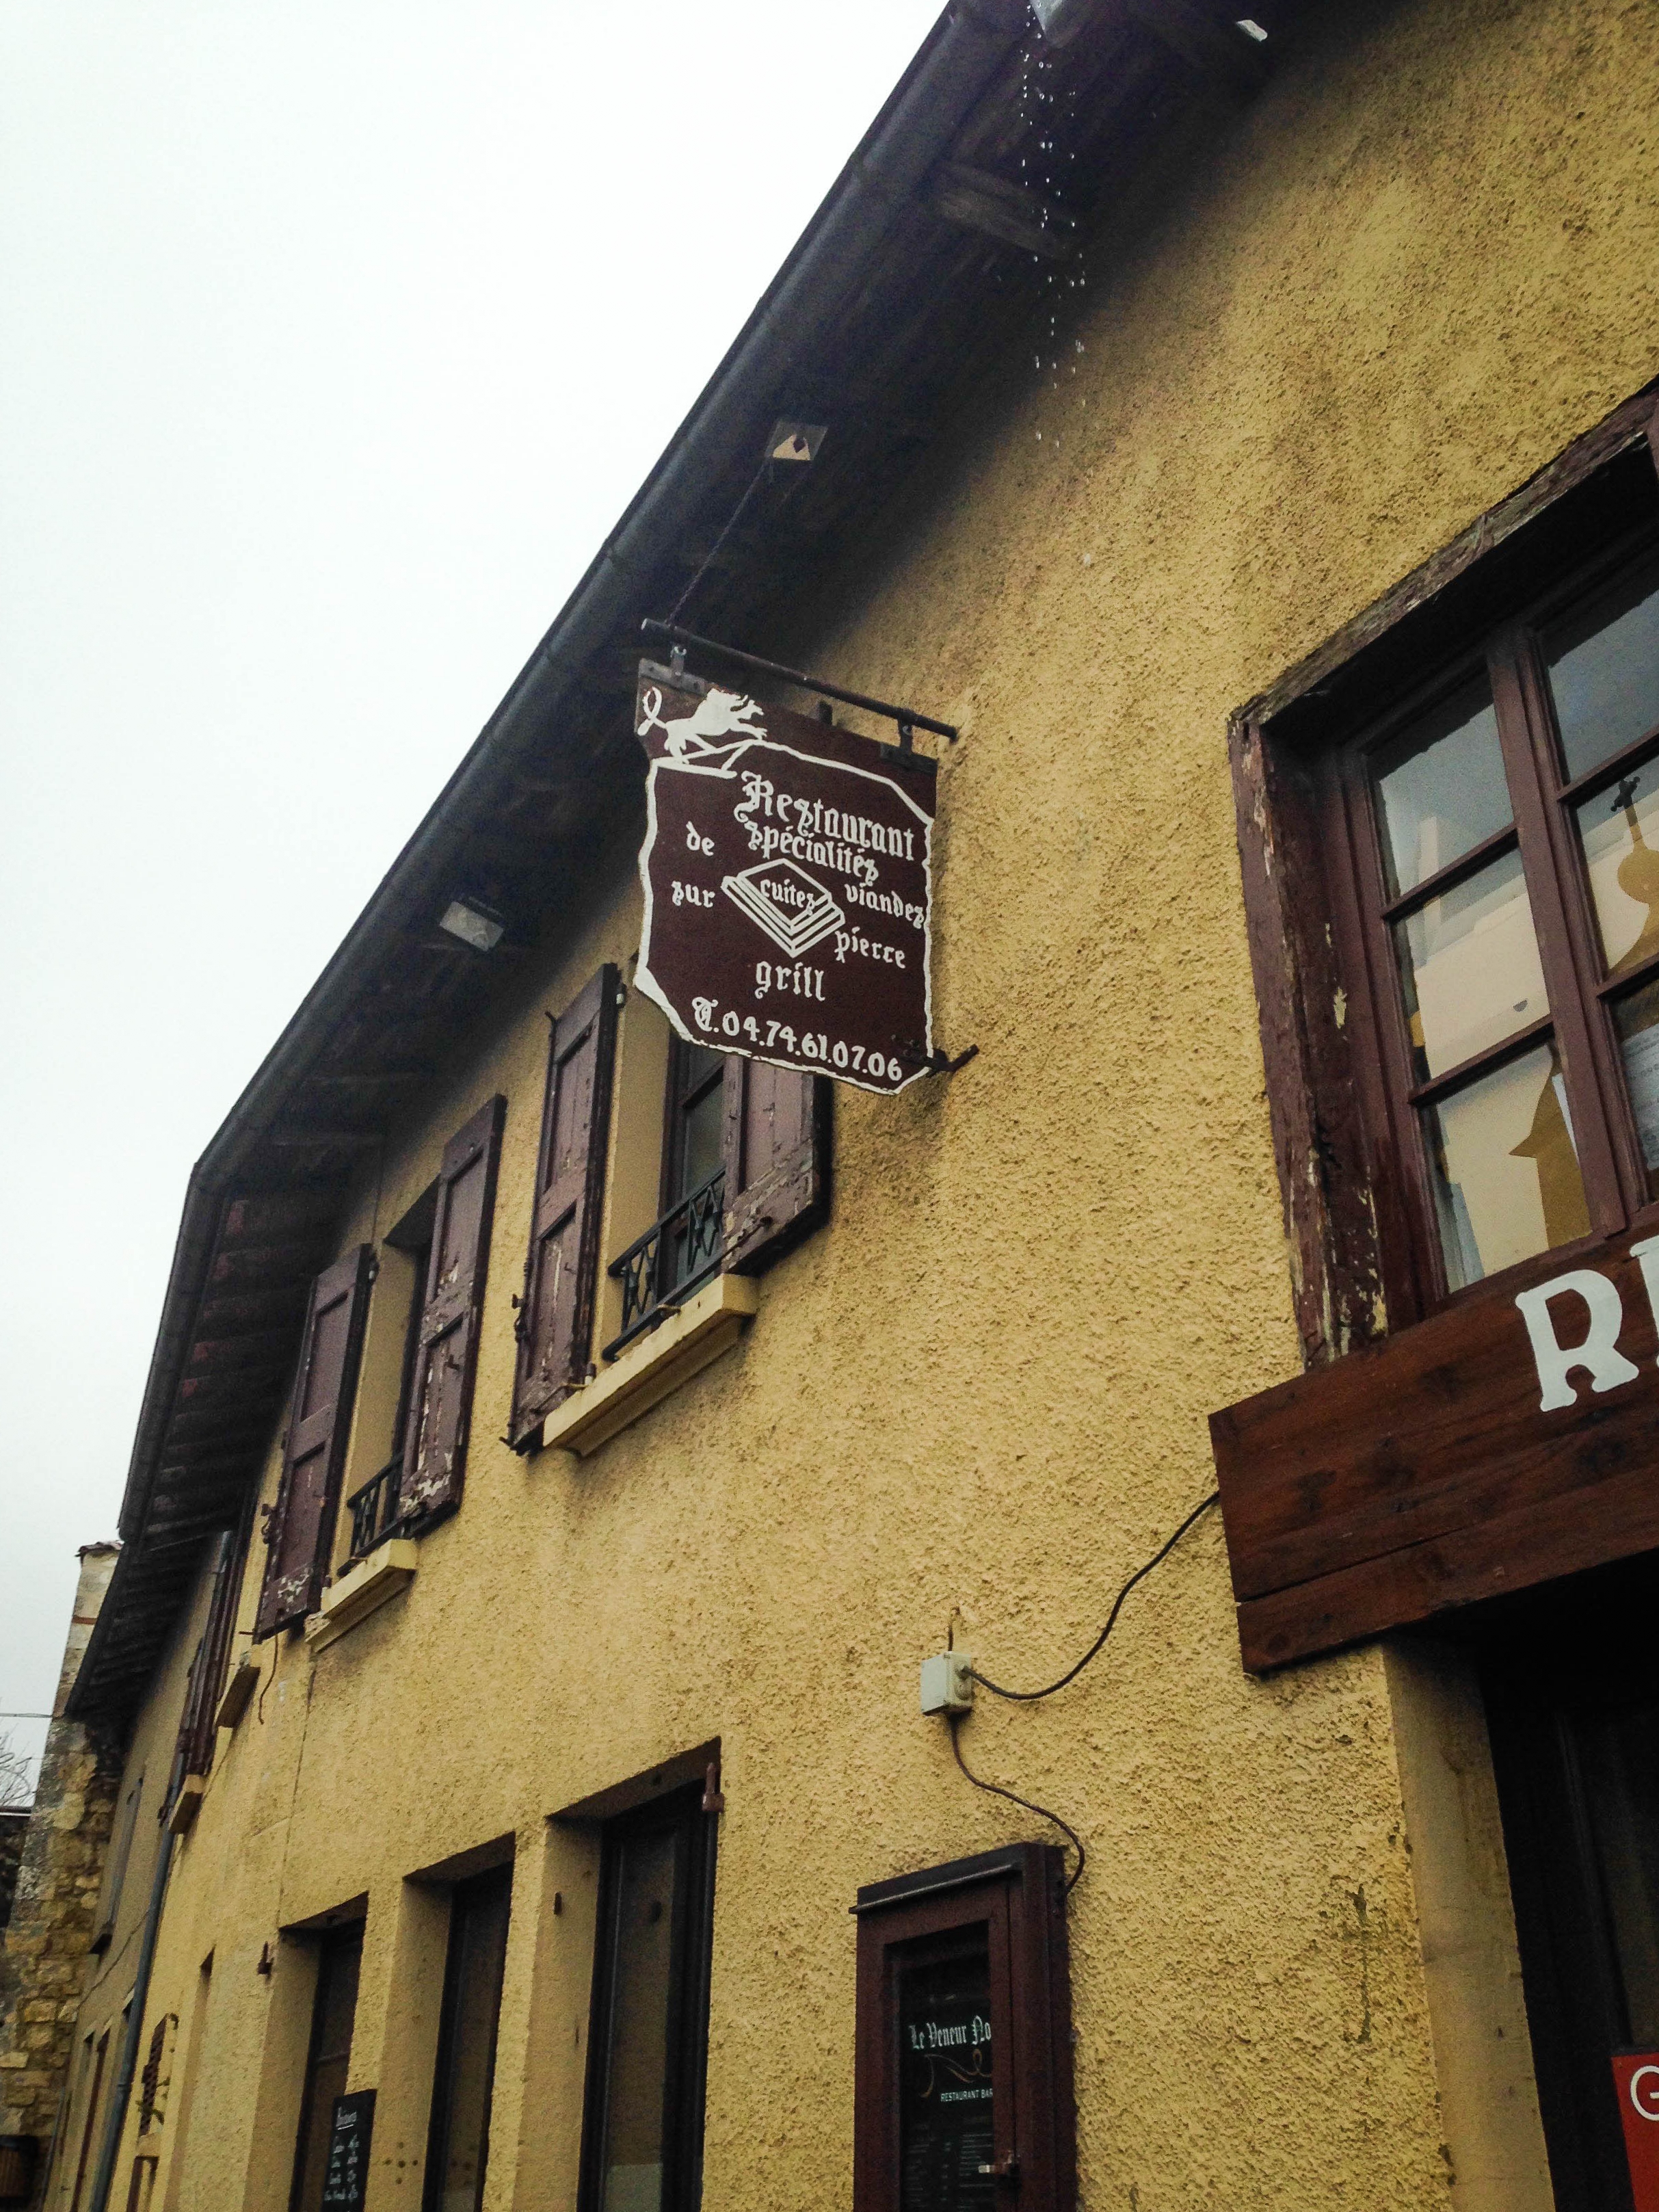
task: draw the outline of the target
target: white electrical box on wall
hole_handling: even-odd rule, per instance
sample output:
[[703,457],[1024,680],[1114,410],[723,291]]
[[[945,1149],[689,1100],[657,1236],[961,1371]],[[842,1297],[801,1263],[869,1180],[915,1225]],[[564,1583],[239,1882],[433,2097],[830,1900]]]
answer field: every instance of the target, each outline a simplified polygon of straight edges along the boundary
[[972,1661],[970,1653],[960,1650],[949,1650],[924,1659],[921,1668],[921,1709],[923,1716],[969,1711],[973,1704]]

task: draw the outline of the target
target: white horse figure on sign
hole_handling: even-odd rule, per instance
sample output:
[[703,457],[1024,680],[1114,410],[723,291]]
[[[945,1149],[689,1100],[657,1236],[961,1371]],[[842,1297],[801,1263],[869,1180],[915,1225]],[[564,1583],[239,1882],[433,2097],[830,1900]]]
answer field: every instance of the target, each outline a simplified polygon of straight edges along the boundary
[[741,744],[766,735],[759,705],[748,696],[712,687],[699,702],[691,714],[668,721],[662,718],[663,693],[659,687],[652,686],[641,696],[641,738],[658,728],[665,732],[665,752],[672,765],[707,773],[731,774],[730,763],[738,746],[716,744],[715,740],[735,736]]

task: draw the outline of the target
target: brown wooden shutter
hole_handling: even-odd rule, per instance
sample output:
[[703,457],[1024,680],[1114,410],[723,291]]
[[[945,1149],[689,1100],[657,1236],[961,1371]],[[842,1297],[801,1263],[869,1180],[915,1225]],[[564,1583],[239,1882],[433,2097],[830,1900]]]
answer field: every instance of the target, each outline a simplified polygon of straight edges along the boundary
[[518,1328],[519,1349],[510,1433],[515,1449],[535,1442],[544,1417],[588,1374],[598,1281],[604,1180],[610,1117],[620,977],[615,966],[605,965],[552,1026],[532,1229]]
[[499,1094],[481,1108],[447,1145],[440,1168],[431,1250],[416,1353],[399,1498],[399,1517],[427,1522],[459,1505],[463,1482],[505,1103]]
[[203,1639],[191,1668],[191,1683],[179,1740],[185,1773],[205,1774],[210,1770],[217,1733],[216,1717],[234,1630],[246,1549],[234,1531],[227,1529],[216,1541],[213,1583]]
[[362,1244],[318,1277],[313,1286],[289,1427],[281,1485],[265,1536],[269,1548],[255,1632],[262,1639],[315,1609],[326,1566],[325,1548],[332,1529],[372,1273],[370,1248]]
[[828,1079],[733,1055],[726,1060],[724,1097],[725,1224],[727,1269],[738,1273],[760,1273],[828,1217],[831,1085]]

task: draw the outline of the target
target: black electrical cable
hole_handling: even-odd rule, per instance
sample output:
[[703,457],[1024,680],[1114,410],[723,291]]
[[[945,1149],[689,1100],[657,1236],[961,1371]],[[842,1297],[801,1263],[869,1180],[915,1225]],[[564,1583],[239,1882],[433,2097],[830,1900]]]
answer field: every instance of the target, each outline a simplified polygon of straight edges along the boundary
[[1065,1687],[1079,1675],[1098,1654],[1112,1633],[1125,1601],[1136,1584],[1161,1564],[1197,1521],[1218,1501],[1219,1492],[1211,1493],[1185,1519],[1159,1550],[1126,1581],[1117,1595],[1106,1624],[1091,1646],[1072,1668],[1052,1683],[1042,1688],[1028,1691],[1012,1689],[995,1683],[973,1668],[969,1669],[971,1679],[994,1695],[1012,1701],[1028,1702],[1043,1699]]
[[1082,1875],[1087,1856],[1080,1837],[1057,1813],[974,1773],[965,1762],[961,1751],[958,1733],[962,1713],[948,1713],[947,1717],[955,1760],[965,1778],[978,1789],[1003,1798],[1053,1823],[1066,1835],[1078,1853],[1078,1864],[1066,1884],[1065,1894],[1068,1895]]

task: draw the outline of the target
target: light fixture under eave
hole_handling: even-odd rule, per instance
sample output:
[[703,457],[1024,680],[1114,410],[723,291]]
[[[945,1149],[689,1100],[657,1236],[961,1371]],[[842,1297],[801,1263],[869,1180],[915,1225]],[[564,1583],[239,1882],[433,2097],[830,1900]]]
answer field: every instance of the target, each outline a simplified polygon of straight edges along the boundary
[[489,952],[500,941],[506,932],[506,918],[482,902],[469,896],[453,899],[440,920],[438,927],[481,953]]
[[805,422],[785,419],[775,423],[768,441],[767,459],[769,463],[783,462],[809,464],[814,459],[827,432],[827,425]]

